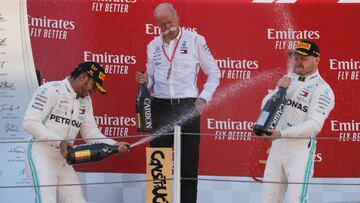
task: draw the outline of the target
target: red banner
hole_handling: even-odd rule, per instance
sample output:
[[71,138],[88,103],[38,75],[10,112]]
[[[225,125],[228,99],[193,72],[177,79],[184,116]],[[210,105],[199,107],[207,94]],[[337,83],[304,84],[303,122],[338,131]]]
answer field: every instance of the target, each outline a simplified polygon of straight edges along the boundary
[[[298,0],[290,1],[255,1],[174,1],[174,6],[178,11],[181,26],[204,35],[221,71],[221,83],[210,104],[201,118],[201,132],[205,134],[216,134],[216,136],[203,136],[201,142],[200,165],[200,175],[262,176],[264,167],[257,162],[267,159],[266,151],[270,144],[261,139],[253,138],[252,129],[260,110],[260,102],[269,89],[274,88],[278,79],[286,73],[287,50],[292,48],[300,39],[309,39],[315,41],[321,49],[320,73],[334,90],[336,101],[335,108],[326,121],[323,129],[318,137],[323,138],[339,138],[332,140],[319,140],[316,154],[315,177],[360,177],[359,146],[360,137],[359,98],[356,93],[360,87],[360,58],[358,49],[360,30],[358,24],[360,4],[345,4],[346,0],[318,1]],[[107,95],[96,94],[93,96],[95,116],[101,130],[106,136],[115,137],[133,143],[141,138],[125,138],[136,134],[135,111],[135,100],[137,89],[134,75],[138,71],[145,69],[146,45],[161,32],[152,17],[152,11],[159,1],[131,0],[108,1],[100,0],[28,0],[28,20],[35,65],[45,81],[60,80],[67,76],[78,63],[85,61],[97,61],[105,67],[107,73],[105,85],[108,91]],[[147,144],[134,148],[129,156],[125,158],[114,157],[100,163],[76,167],[82,171],[96,171],[138,173],[145,173],[145,148]],[[204,77],[200,76],[200,84],[204,81]]]

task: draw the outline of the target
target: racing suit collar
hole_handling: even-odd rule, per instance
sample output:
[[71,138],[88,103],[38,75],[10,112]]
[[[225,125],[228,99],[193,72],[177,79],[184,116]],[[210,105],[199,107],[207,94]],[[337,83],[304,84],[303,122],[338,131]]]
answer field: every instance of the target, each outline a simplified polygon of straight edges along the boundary
[[70,78],[71,77],[66,77],[63,81],[68,92],[71,93],[72,96],[75,97],[77,96],[76,92],[74,90],[71,85],[69,80]]
[[318,77],[319,76],[319,72],[317,69],[316,72],[313,73],[313,74],[305,76],[303,76],[293,73],[290,74],[290,77],[294,80],[300,81],[302,82],[306,82],[313,79]]

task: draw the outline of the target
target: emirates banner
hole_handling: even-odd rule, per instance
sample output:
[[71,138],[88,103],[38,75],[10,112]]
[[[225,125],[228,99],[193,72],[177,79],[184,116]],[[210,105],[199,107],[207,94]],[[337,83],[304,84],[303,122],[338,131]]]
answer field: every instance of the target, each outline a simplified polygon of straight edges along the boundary
[[[315,169],[315,177],[328,178],[360,178],[359,146],[360,136],[360,98],[357,93],[360,86],[359,23],[360,5],[357,1],[345,0],[241,0],[233,1],[197,0],[172,1],[179,14],[181,27],[204,35],[221,71],[221,83],[201,118],[201,134],[202,132],[199,175],[262,177],[264,168],[262,164],[267,157],[266,152],[270,145],[262,139],[255,138],[252,129],[259,113],[262,99],[270,89],[274,88],[278,79],[287,72],[287,51],[295,46],[300,39],[307,39],[315,41],[321,49],[320,73],[333,89],[336,97],[336,104],[318,137],[335,139],[320,139],[317,146]],[[101,130],[106,136],[133,143],[140,139],[136,130],[135,100],[138,86],[135,80],[135,72],[145,70],[146,56],[146,46],[152,39],[160,34],[160,30],[152,16],[153,9],[160,1],[147,0],[28,0],[28,25],[36,70],[40,71],[43,82],[64,79],[77,64],[84,61],[95,61],[104,66],[107,74],[105,84],[108,91],[107,95],[92,95],[96,120]],[[133,148],[129,156],[123,158],[114,156],[103,162],[76,167],[80,172],[146,173],[146,143]],[[201,74],[199,84],[199,89],[206,78]]]

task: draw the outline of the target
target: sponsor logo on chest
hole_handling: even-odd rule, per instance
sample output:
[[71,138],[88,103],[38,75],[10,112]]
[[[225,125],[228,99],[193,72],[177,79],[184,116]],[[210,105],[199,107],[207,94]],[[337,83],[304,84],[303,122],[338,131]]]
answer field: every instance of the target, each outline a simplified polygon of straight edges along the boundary
[[292,108],[298,109],[306,113],[308,110],[308,106],[300,102],[289,99],[286,100],[286,105]]
[[53,122],[60,123],[66,125],[75,127],[80,128],[81,122],[76,120],[72,120],[69,118],[62,117],[54,114],[51,114],[50,116],[50,120],[55,121]]
[[187,41],[183,41],[181,44],[180,49],[180,54],[187,54],[188,52],[188,50]]

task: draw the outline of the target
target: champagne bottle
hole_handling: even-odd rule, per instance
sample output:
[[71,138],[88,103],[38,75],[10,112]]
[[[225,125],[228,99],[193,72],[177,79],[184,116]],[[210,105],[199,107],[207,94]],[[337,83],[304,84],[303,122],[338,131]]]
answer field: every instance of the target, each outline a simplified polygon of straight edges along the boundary
[[277,92],[267,101],[260,114],[255,124],[255,126],[253,130],[255,134],[259,135],[270,134],[266,131],[269,129],[275,129],[275,128],[277,124],[280,119],[285,107],[286,100],[285,98],[287,89],[283,87],[279,87]]
[[151,97],[148,91],[147,87],[147,83],[142,83],[144,84],[139,84],[138,93],[136,100],[136,104],[137,124],[137,130],[142,132],[151,131],[152,129],[151,107]]
[[82,163],[99,161],[104,159],[113,154],[118,152],[118,148],[119,147],[110,145],[103,143],[96,143],[94,144],[87,144],[79,145],[73,148],[69,147],[68,148],[68,153],[67,158],[66,160],[69,165]]

